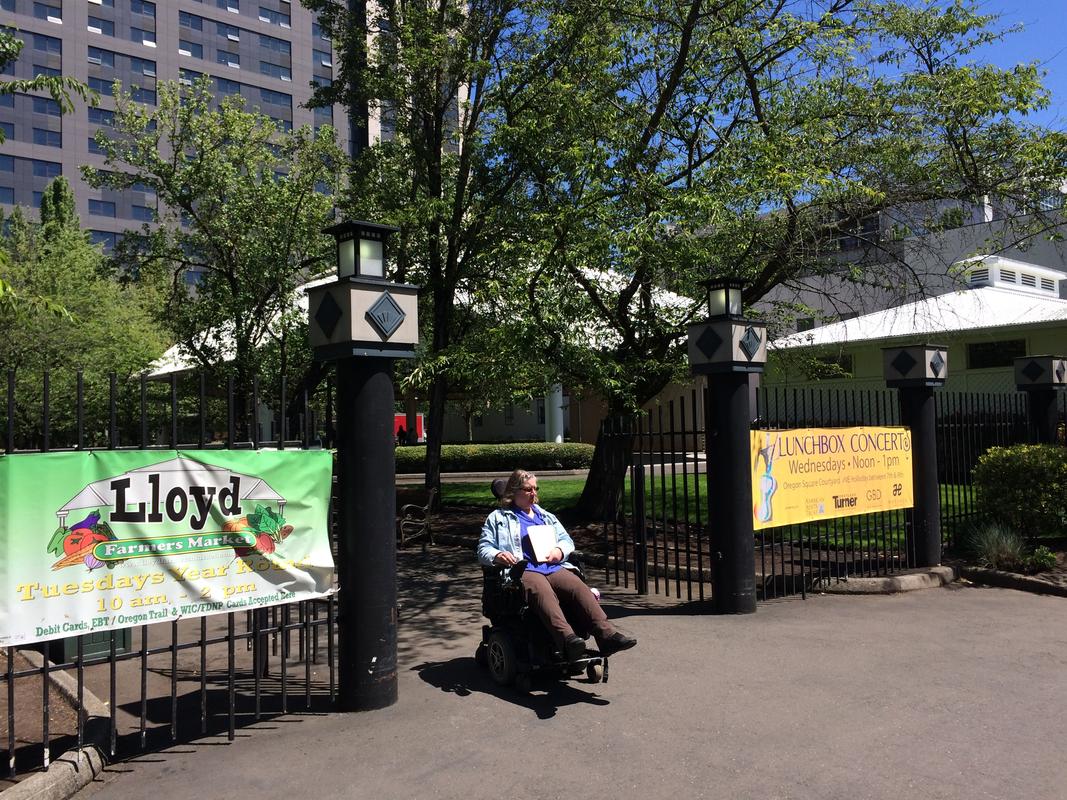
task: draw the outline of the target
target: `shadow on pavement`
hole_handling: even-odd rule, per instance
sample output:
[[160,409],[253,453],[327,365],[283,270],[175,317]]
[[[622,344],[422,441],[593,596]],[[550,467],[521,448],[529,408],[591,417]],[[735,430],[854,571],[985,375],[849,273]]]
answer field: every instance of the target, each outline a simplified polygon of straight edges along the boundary
[[531,693],[522,693],[511,687],[502,687],[495,684],[485,671],[478,667],[473,657],[461,657],[442,662],[428,662],[412,667],[426,683],[459,697],[466,697],[476,693],[487,694],[519,707],[533,711],[539,719],[549,719],[555,716],[559,708],[582,703],[597,706],[608,706],[609,701],[590,691],[584,690],[570,681],[543,679],[535,681]]

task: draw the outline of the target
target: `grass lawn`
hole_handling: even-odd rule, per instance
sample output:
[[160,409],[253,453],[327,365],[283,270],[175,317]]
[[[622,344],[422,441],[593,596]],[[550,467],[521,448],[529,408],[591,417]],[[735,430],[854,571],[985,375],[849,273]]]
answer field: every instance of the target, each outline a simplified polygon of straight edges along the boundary
[[[895,548],[903,546],[904,526],[903,513],[886,511],[884,516],[863,520],[863,516],[807,523],[765,530],[776,538],[784,534],[787,539],[805,539],[817,541],[828,547],[850,547]],[[646,508],[650,519],[671,521],[676,517],[693,523],[706,521],[706,489],[702,475],[674,476],[673,481],[668,474],[666,481],[657,477],[646,485]],[[552,512],[565,515],[576,507],[584,485],[584,478],[539,478],[539,504]],[[442,485],[442,500],[447,505],[467,505],[492,509],[498,504],[484,483],[447,483]],[[940,486],[943,518],[949,518],[964,514],[969,508],[969,487],[945,484]],[[631,509],[630,483],[627,478],[625,502],[627,510]],[[698,510],[697,479],[701,479]]]

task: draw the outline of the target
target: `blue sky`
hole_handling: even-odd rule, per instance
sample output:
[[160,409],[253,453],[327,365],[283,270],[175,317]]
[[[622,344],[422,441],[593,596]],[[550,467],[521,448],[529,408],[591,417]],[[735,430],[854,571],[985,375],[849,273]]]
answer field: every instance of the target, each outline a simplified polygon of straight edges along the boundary
[[1046,73],[1043,83],[1053,96],[1049,109],[1031,117],[1034,121],[1061,130],[1067,130],[1067,38],[1064,34],[1067,27],[1067,0],[986,0],[980,7],[984,13],[1000,13],[1002,26],[1006,27],[1019,22],[1025,26],[1022,32],[1011,35],[1002,42],[990,47],[981,54],[982,59],[1002,67],[1009,67],[1021,62],[1040,61]]

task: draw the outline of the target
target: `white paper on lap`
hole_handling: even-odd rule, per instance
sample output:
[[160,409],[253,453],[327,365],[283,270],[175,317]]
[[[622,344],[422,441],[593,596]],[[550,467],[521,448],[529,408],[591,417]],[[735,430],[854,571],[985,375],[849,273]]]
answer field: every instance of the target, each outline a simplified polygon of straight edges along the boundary
[[546,562],[550,553],[558,545],[554,527],[550,525],[533,525],[526,528],[526,533],[529,538],[532,551],[537,562],[542,563]]

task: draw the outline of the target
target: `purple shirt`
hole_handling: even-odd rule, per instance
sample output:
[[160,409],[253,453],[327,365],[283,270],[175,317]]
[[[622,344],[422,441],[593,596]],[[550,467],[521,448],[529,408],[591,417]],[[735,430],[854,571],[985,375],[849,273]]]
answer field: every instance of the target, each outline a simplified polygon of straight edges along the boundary
[[536,562],[527,532],[529,526],[546,524],[543,516],[536,507],[532,507],[529,516],[519,508],[513,507],[514,512],[519,522],[522,548],[523,554],[528,562],[527,570],[547,575],[564,568],[562,563],[540,563]]

